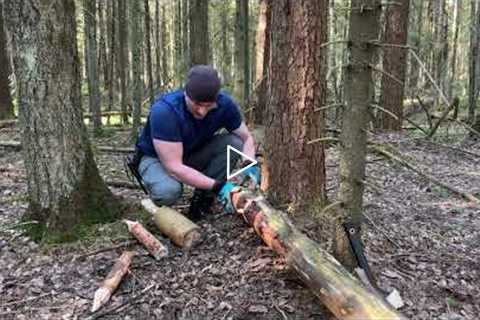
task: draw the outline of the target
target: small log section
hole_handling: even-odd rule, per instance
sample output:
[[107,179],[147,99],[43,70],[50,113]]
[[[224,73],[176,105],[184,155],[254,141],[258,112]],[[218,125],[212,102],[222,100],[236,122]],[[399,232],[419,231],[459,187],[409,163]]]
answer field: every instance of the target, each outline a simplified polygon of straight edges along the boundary
[[263,197],[248,191],[241,191],[231,193],[233,204],[237,212],[241,214],[247,223],[253,227],[257,233],[269,247],[277,253],[285,257],[288,265],[294,268],[304,282],[330,311],[339,319],[349,320],[368,319],[385,319],[394,320],[406,318],[394,309],[380,296],[367,289],[332,256],[320,248],[320,246],[297,230],[285,213],[275,210]]
[[150,213],[152,214],[155,223],[161,232],[171,239],[176,245],[186,249],[190,249],[200,242],[202,238],[200,231],[200,227],[175,210],[166,206],[158,207],[149,199],[145,199],[141,201],[142,206]]
[[149,253],[157,260],[159,260],[164,257],[168,255],[168,248],[164,245],[154,236],[138,222],[128,220],[124,220],[128,227],[128,231],[135,236],[136,239],[143,244]]
[[109,300],[111,296],[118,286],[124,276],[128,271],[130,265],[132,261],[132,259],[136,253],[133,251],[125,251],[116,262],[104,281],[100,287],[95,293],[92,307],[90,312],[95,312]]

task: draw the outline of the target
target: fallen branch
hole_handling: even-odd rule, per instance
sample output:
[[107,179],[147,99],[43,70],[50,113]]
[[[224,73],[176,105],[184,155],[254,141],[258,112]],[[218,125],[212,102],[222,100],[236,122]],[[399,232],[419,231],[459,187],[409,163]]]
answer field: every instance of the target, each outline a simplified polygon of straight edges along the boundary
[[393,160],[402,165],[413,171],[424,178],[443,188],[447,189],[451,192],[460,196],[467,200],[480,204],[480,200],[473,195],[462,191],[457,189],[442,182],[436,178],[427,174],[416,168],[405,160],[400,158],[385,150],[377,145],[370,145],[370,147],[377,152],[392,160]]
[[111,187],[120,188],[132,189],[133,190],[140,189],[140,188],[137,184],[129,182],[114,180],[109,180],[111,181],[106,181],[106,184]]
[[138,222],[128,220],[124,220],[128,227],[128,231],[135,236],[135,238],[144,245],[148,252],[157,260],[159,260],[163,257],[168,256],[168,248],[164,245],[154,236]]
[[93,304],[90,312],[95,312],[110,299],[111,296],[118,286],[122,279],[125,274],[127,273],[133,257],[136,253],[133,251],[125,251],[120,257],[114,265],[110,272],[105,279],[99,289],[95,292]]
[[456,96],[453,101],[444,111],[441,115],[439,119],[434,125],[430,131],[427,136],[427,138],[431,138],[435,133],[442,122],[444,121],[448,114],[455,106],[459,104],[459,98]]
[[7,119],[9,120],[4,120],[0,121],[0,128],[9,127],[17,124],[17,119]]
[[291,266],[316,295],[337,318],[349,320],[358,319],[406,319],[378,295],[367,289],[334,258],[313,241],[296,229],[285,213],[275,210],[263,197],[248,191],[234,191],[231,195],[234,207],[254,229],[267,245],[277,253],[285,257],[287,264]]
[[153,215],[155,223],[162,233],[166,235],[177,245],[184,248],[191,248],[200,242],[202,237],[199,231],[200,227],[175,210],[165,206],[158,207],[149,199],[145,199],[140,202],[144,208]]
[[81,259],[102,253],[119,249],[125,247],[129,246],[135,243],[135,241],[129,241],[131,240],[121,243],[121,244],[109,247],[103,248],[93,251],[81,255],[75,256],[72,260],[72,262],[74,262]]

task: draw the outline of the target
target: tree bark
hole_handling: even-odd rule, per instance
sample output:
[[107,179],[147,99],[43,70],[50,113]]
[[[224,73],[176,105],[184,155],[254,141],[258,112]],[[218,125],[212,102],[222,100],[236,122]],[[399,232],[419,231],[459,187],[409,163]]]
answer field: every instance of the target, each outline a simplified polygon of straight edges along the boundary
[[93,131],[95,135],[99,134],[102,126],[101,115],[99,83],[98,72],[96,30],[96,0],[84,0],[84,18],[85,36],[87,40],[87,47],[85,59],[88,66],[87,71],[88,69],[87,75],[89,98],[89,109],[93,115],[92,119],[93,125]]
[[[417,5],[416,26],[416,33],[413,42],[413,49],[418,54],[416,55],[423,56],[420,54],[421,38],[424,23],[423,19],[424,15],[424,1],[419,1]],[[420,86],[420,80],[422,72],[422,68],[419,65],[415,58],[410,54],[410,78],[409,85],[411,96],[415,96],[417,91]],[[416,3],[414,0],[412,3]]]
[[229,24],[231,20],[230,15],[230,2],[224,1],[221,8],[220,22],[221,28],[221,44],[222,48],[221,53],[221,62],[222,68],[223,82],[225,87],[232,87],[232,63],[231,40],[231,32],[229,29]]
[[478,0],[471,0],[471,9],[470,16],[472,24],[470,30],[470,45],[469,68],[469,75],[468,98],[468,119],[470,124],[475,124],[475,111],[477,102],[478,92],[477,76],[476,75],[478,67],[477,68],[478,58],[478,37],[477,33],[479,30],[480,22],[480,18],[477,19],[478,11]]
[[14,117],[14,111],[12,99],[10,89],[9,82],[10,84],[9,76],[11,72],[10,68],[10,64],[7,47],[7,43],[4,28],[4,23],[2,15],[2,3],[0,0],[0,120],[10,119]]
[[261,0],[259,4],[258,15],[258,21],[256,33],[256,66],[255,93],[256,97],[255,106],[253,112],[253,120],[255,124],[263,124],[267,101],[268,66],[270,53],[270,51],[271,6],[269,0]]
[[190,48],[191,56],[190,66],[201,64],[209,64],[209,47],[208,24],[208,0],[194,0],[190,2],[189,18],[190,22],[190,40],[189,44]]
[[160,23],[161,25],[160,16],[160,0],[156,0],[155,3],[155,41],[156,47],[155,51],[156,71],[155,77],[158,89],[163,90],[162,72],[161,59],[161,54],[166,48],[164,47],[160,37]]
[[235,70],[234,77],[234,96],[237,102],[241,104],[242,107],[245,107],[248,99],[248,53],[248,1],[236,0],[235,30],[235,49],[234,56],[235,60],[234,65]]
[[141,9],[139,1],[133,1],[131,9],[132,33],[132,49],[133,89],[133,122],[131,138],[132,141],[136,141],[139,131],[141,123],[141,111],[143,94],[142,93],[143,86],[141,74],[142,72],[141,64],[142,44],[142,29],[140,24],[141,22]]
[[298,231],[289,219],[287,215],[271,207],[267,201],[257,194],[243,191],[231,194],[233,205],[236,210],[272,250],[285,257],[287,264],[293,268],[303,281],[331,312],[339,319],[351,320],[364,319],[407,319],[389,305],[383,298],[368,290],[336,260],[316,243]]
[[448,88],[448,98],[451,99],[453,95],[453,88],[455,84],[457,78],[456,74],[457,70],[457,62],[458,40],[461,17],[462,5],[461,0],[454,0],[454,30],[452,56],[451,69],[450,84]]
[[269,71],[269,92],[270,96],[267,109],[266,138],[266,162],[264,167],[262,187],[268,189],[269,199],[275,203],[290,204],[293,209],[300,209],[323,203],[326,198],[325,181],[324,147],[322,143],[308,144],[309,141],[322,135],[324,124],[323,113],[313,111],[324,104],[326,92],[325,82],[326,68],[321,62],[326,51],[319,46],[327,40],[327,22],[328,0],[288,1],[287,0],[271,2],[272,7],[271,46],[272,47]]
[[352,8],[368,7],[370,10],[352,10],[350,18],[350,31],[348,39],[349,43],[350,57],[348,71],[345,75],[345,106],[343,118],[341,137],[341,154],[339,166],[339,175],[340,185],[338,198],[342,203],[334,248],[335,256],[345,266],[351,270],[356,266],[356,261],[350,252],[350,246],[341,223],[349,222],[359,225],[362,221],[363,199],[366,150],[366,133],[369,109],[372,103],[374,88],[374,84],[372,80],[372,70],[369,66],[375,57],[375,46],[366,44],[373,39],[377,39],[379,28],[379,18],[381,7],[379,0],[352,0]]
[[149,5],[148,0],[144,0],[145,20],[145,49],[147,73],[147,80],[148,84],[147,85],[149,98],[151,104],[153,104],[155,97],[153,85],[153,74],[152,59],[151,36],[150,8]]
[[120,105],[122,113],[122,120],[123,124],[127,124],[128,122],[127,101],[128,97],[127,90],[127,77],[129,76],[128,67],[128,22],[126,18],[127,12],[126,0],[119,0],[118,17],[119,43],[119,62],[120,66],[119,70],[120,90]]
[[116,51],[117,44],[116,43],[116,23],[118,16],[118,1],[113,1],[111,5],[111,20],[107,22],[111,25],[110,29],[109,40],[109,57],[108,62],[109,60],[108,71],[109,74],[108,79],[108,99],[107,110],[109,111],[113,110],[114,102],[115,83],[115,79]]
[[24,161],[27,173],[30,218],[39,221],[38,237],[47,236],[53,240],[70,240],[78,236],[74,231],[83,223],[93,223],[112,219],[116,216],[117,202],[104,183],[99,174],[96,166],[83,122],[81,106],[79,62],[76,41],[75,5],[73,0],[54,0],[46,2],[41,0],[21,1],[9,0],[4,2],[5,10],[10,13],[6,17],[6,25],[11,38],[19,99],[19,117],[22,128],[22,138]]
[[[380,101],[380,105],[388,111],[394,114],[397,118],[392,117],[391,115],[385,112],[380,112],[378,117],[379,129],[387,131],[401,131],[403,120],[403,106],[406,68],[407,64],[407,49],[401,49],[397,47],[383,47],[383,67],[384,73],[381,80],[382,90]],[[386,44],[392,44],[401,46],[405,46],[407,43],[410,0],[404,0],[396,4],[389,5],[387,8],[385,39]]]

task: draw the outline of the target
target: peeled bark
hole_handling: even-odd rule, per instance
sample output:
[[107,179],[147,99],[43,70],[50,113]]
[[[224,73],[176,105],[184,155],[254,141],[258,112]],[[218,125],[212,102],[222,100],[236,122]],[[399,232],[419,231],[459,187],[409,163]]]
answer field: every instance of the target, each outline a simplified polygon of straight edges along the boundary
[[42,0],[20,1],[10,0],[4,2],[4,10],[9,13],[5,19],[12,46],[18,94],[19,118],[22,131],[22,140],[24,160],[26,171],[30,209],[28,218],[39,221],[36,237],[47,236],[53,240],[73,240],[77,235],[74,230],[84,224],[88,224],[112,219],[116,214],[118,203],[105,185],[98,172],[83,121],[81,105],[79,63],[76,40],[75,4],[73,0],[54,0],[46,2]]
[[256,232],[269,247],[277,253],[285,257],[287,264],[293,268],[303,281],[331,312],[339,319],[351,320],[364,319],[406,319],[379,296],[366,288],[355,278],[333,257],[325,251],[316,243],[297,230],[285,213],[276,210],[261,196],[248,192],[242,191],[231,194],[233,205],[237,212],[241,214],[247,223],[252,226]]
[[128,271],[131,264],[132,260],[136,253],[132,251],[125,251],[116,262],[99,289],[95,292],[93,304],[90,312],[95,312],[101,308],[105,303],[109,301],[110,297],[117,288],[124,276]]
[[166,235],[178,246],[188,249],[199,243],[201,239],[201,235],[199,231],[200,227],[178,212],[166,206],[158,207],[149,199],[144,199],[142,202],[142,206],[153,215],[155,223],[162,233]]
[[128,227],[128,231],[133,235],[134,235],[137,240],[144,245],[148,252],[157,260],[159,260],[164,257],[168,255],[168,248],[164,245],[154,236],[138,222],[131,221],[127,220],[124,220]]

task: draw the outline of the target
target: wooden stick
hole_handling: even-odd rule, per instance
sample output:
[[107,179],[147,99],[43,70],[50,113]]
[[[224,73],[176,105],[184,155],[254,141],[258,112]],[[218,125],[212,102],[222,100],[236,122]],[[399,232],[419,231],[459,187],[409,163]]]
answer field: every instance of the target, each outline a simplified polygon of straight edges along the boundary
[[97,291],[95,292],[93,304],[90,312],[96,312],[103,305],[107,302],[120,283],[124,275],[127,273],[133,257],[136,253],[133,251],[125,251],[116,262],[104,281]]
[[137,221],[124,220],[128,227],[128,231],[136,237],[138,241],[142,243],[150,254],[157,260],[159,260],[163,257],[168,256],[168,248],[164,245],[154,236]]
[[471,194],[462,191],[446,184],[442,182],[436,178],[427,174],[416,168],[410,164],[406,161],[402,159],[383,149],[377,145],[371,145],[372,148],[379,153],[399,163],[413,171],[419,175],[436,184],[462,197],[467,200],[471,201],[475,203],[480,204],[480,199]]
[[162,233],[166,235],[177,245],[184,248],[191,248],[200,242],[202,237],[199,231],[200,227],[175,210],[166,206],[158,207],[149,199],[145,199],[140,202],[144,208],[153,215],[155,223]]
[[433,126],[428,134],[427,138],[431,138],[433,136],[440,125],[444,120],[447,116],[450,111],[457,105],[459,104],[459,98],[456,96],[453,101],[444,111],[441,115],[439,119]]
[[392,308],[383,298],[367,289],[334,258],[317,244],[296,229],[286,214],[272,208],[263,196],[247,191],[234,191],[231,195],[233,206],[254,229],[267,245],[277,253],[285,257],[288,265],[292,267],[313,292],[336,317],[341,320],[374,319],[387,319],[392,320],[405,319],[405,317]]

